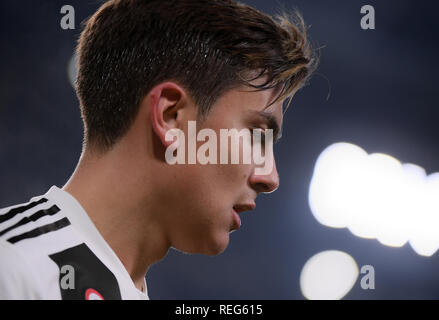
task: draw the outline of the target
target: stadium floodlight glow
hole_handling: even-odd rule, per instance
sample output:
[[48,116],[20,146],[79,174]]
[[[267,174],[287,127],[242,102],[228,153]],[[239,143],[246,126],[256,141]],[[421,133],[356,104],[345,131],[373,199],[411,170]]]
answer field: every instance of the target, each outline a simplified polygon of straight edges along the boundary
[[354,235],[365,238],[376,239],[381,243],[388,246],[399,247],[408,242],[419,255],[431,256],[439,249],[439,172],[427,176],[424,169],[414,164],[403,164],[396,159],[388,155],[380,153],[368,154],[358,146],[347,143],[336,143],[325,149],[318,158],[315,167],[309,190],[309,205],[314,216],[321,224],[335,228],[348,228]]
[[300,285],[302,294],[309,300],[338,300],[344,297],[353,287],[358,277],[359,273],[357,264],[353,258],[348,254],[344,252],[336,250],[327,250],[314,255],[306,262],[302,269],[300,276]]

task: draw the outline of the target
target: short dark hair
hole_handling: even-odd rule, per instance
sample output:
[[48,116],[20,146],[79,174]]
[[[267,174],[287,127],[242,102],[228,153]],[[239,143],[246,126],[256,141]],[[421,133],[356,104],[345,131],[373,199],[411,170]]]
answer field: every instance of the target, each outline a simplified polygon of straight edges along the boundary
[[[300,14],[294,12],[292,16],[283,15],[273,18],[251,7],[232,0],[111,0],[104,3],[88,21],[80,36],[77,47],[78,63],[78,73],[76,87],[84,123],[84,143],[103,151],[108,150],[126,133],[136,116],[142,99],[153,87],[163,81],[174,80],[185,88],[198,106],[199,117],[206,116],[214,102],[227,90],[243,84],[249,85],[259,91],[276,87],[280,92],[277,100],[291,97],[301,87],[312,72],[315,60],[306,35],[306,28]],[[256,86],[248,83],[262,76],[266,76],[264,83]]]

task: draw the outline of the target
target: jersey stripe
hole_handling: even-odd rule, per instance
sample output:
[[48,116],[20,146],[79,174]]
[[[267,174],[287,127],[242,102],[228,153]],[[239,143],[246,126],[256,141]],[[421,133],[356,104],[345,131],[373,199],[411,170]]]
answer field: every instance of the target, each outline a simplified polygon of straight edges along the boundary
[[53,206],[47,209],[43,209],[38,211],[32,215],[31,216],[22,218],[22,219],[13,225],[7,228],[2,231],[0,231],[0,236],[1,236],[10,231],[18,227],[26,224],[30,222],[34,222],[41,218],[45,216],[51,216],[59,212],[61,210],[55,205],[53,205]]
[[22,240],[37,237],[41,235],[55,231],[70,225],[71,224],[67,217],[65,217],[53,223],[47,224],[24,233],[13,237],[6,240],[12,244],[14,244]]
[[6,213],[2,215],[0,215],[0,223],[2,223],[12,218],[18,214],[22,213],[40,204],[49,201],[45,198],[41,198],[40,200],[32,202],[26,205],[14,208],[10,210]]

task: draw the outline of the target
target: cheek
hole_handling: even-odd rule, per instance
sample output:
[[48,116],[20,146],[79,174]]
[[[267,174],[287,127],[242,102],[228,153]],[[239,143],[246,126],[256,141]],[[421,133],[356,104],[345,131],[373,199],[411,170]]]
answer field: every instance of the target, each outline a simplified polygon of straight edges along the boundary
[[[180,217],[181,223],[189,224],[191,229],[196,229],[211,230],[217,228],[224,229],[228,229],[232,219],[231,211],[239,196],[243,191],[246,186],[247,175],[241,165],[211,165],[201,166],[197,165],[189,169],[187,180],[182,182],[179,187],[179,203]],[[189,217],[194,220],[187,222]],[[199,230],[196,232],[203,232],[205,231]]]
[[175,182],[170,190],[173,194],[174,201],[173,205],[181,207],[182,210],[198,210],[213,211],[223,203],[227,203],[230,199],[229,191],[231,183],[236,177],[236,173],[228,168],[230,166],[202,165],[197,164],[189,166],[181,166],[175,176]]
[[218,176],[222,178],[224,182],[227,187],[235,190],[238,189],[242,189],[246,187],[249,178],[252,170],[250,165],[238,164],[227,164],[229,165],[224,165],[218,168]]
[[204,227],[206,228],[210,225],[222,225],[230,223],[231,213],[231,208],[243,193],[247,192],[248,184],[248,179],[251,172],[251,165],[230,164],[224,165],[197,165],[178,165],[173,167],[174,173],[171,175],[175,178],[169,183],[168,191],[165,194],[164,201],[172,213],[168,219],[174,224],[183,224],[187,226],[191,229]]
[[172,213],[168,218],[171,226],[172,241],[175,247],[183,251],[195,253],[217,254],[221,252],[227,247],[229,239],[229,230],[233,223],[232,206],[245,186],[247,176],[244,165],[208,165],[204,166],[194,165],[181,168],[181,172],[176,175],[175,184],[172,188],[173,196],[167,199]]

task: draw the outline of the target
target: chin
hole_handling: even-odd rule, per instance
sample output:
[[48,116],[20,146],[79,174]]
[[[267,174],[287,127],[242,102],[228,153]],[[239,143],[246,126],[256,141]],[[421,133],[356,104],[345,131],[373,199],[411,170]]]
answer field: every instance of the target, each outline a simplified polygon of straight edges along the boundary
[[228,246],[229,242],[229,233],[227,232],[226,234],[222,235],[219,236],[208,243],[206,243],[203,254],[205,254],[211,256],[215,256],[220,254],[225,251]]
[[204,242],[195,247],[196,249],[192,252],[190,253],[198,254],[202,254],[210,256],[215,256],[220,254],[225,251],[228,246],[229,242],[229,233],[225,234],[217,235],[216,237],[212,237],[208,240],[202,241]]
[[210,256],[216,256],[224,252],[227,247],[228,246],[223,246],[225,247],[217,247],[209,250],[205,252],[201,252],[201,254],[204,254]]
[[181,245],[171,246],[178,251],[189,254],[202,254],[210,256],[215,256],[224,252],[227,247],[229,243],[229,232],[225,231],[226,232],[219,232],[215,235],[212,235],[208,238],[204,237],[203,239],[199,238],[193,240],[191,244],[187,243],[185,245],[179,244]]

